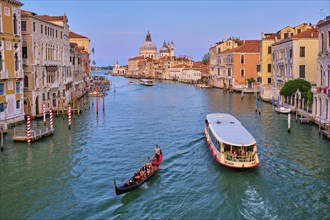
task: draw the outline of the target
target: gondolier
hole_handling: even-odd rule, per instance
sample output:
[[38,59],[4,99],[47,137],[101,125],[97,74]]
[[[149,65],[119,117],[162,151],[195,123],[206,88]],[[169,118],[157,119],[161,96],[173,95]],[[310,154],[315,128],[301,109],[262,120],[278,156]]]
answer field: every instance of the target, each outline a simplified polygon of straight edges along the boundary
[[161,154],[161,150],[157,144],[154,151],[155,152],[155,156],[157,161],[159,160],[159,155]]

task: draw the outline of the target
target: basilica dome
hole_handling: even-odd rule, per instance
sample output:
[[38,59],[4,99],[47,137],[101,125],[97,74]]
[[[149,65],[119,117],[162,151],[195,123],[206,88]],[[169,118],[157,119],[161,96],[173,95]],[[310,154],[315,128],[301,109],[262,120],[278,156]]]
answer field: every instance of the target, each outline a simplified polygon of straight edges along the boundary
[[167,47],[165,40],[163,44],[163,45],[160,50],[160,53],[168,53],[169,55],[170,51],[170,50],[168,46]]
[[143,53],[145,51],[153,51],[157,53],[157,49],[156,45],[152,42],[150,32],[149,34],[149,30],[146,36],[145,43],[144,41],[140,48],[140,53]]

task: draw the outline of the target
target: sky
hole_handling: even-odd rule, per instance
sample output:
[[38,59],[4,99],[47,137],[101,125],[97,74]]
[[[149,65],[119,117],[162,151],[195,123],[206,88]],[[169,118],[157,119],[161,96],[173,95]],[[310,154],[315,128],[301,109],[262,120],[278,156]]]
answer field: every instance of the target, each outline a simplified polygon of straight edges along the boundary
[[186,55],[192,57],[196,61],[201,60],[203,55],[207,53],[210,46],[219,41],[223,40],[227,36],[240,37],[240,39],[261,39],[261,32],[274,33],[287,26],[296,26],[302,23],[316,23],[330,14],[330,0],[291,0],[287,1],[283,0],[274,1],[264,0],[253,1],[245,0],[234,0],[228,1],[220,0],[206,1],[172,0],[168,1],[162,0],[147,1],[106,0],[21,0],[24,4],[21,9],[34,12],[40,15],[60,16],[66,14],[69,21],[70,30],[91,39],[91,48],[94,48],[95,53],[91,55],[91,60],[95,60],[97,66],[105,66],[114,65],[117,59],[121,65],[127,65],[128,59],[137,56],[141,45],[145,40],[146,35],[149,30],[153,41],[156,45],[158,52],[164,41],[173,41],[175,48],[175,55]]

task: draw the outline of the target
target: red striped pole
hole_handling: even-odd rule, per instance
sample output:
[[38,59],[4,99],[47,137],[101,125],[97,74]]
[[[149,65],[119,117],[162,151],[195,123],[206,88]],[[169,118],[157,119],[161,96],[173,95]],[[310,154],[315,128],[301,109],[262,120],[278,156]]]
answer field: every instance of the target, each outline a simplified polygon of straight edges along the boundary
[[71,106],[69,106],[68,109],[68,126],[70,130],[71,128]]
[[50,127],[52,131],[53,129],[53,115],[52,110],[51,108],[49,113],[50,115]]
[[46,124],[46,106],[47,105],[43,104],[43,120],[45,126]]
[[27,140],[28,144],[30,144],[31,138],[31,134],[30,127],[31,129],[30,125],[31,121],[30,122],[30,117],[28,114],[27,119]]

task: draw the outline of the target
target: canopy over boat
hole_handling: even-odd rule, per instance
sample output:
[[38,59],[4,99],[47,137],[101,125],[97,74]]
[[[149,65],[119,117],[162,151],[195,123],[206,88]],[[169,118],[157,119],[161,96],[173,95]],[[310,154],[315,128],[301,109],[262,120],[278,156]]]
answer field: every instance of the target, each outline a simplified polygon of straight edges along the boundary
[[215,137],[220,141],[231,145],[240,146],[247,146],[255,144],[256,142],[254,138],[241,124],[235,117],[229,114],[223,113],[211,113],[213,114],[208,114],[206,118],[207,118],[209,125],[210,128]]

